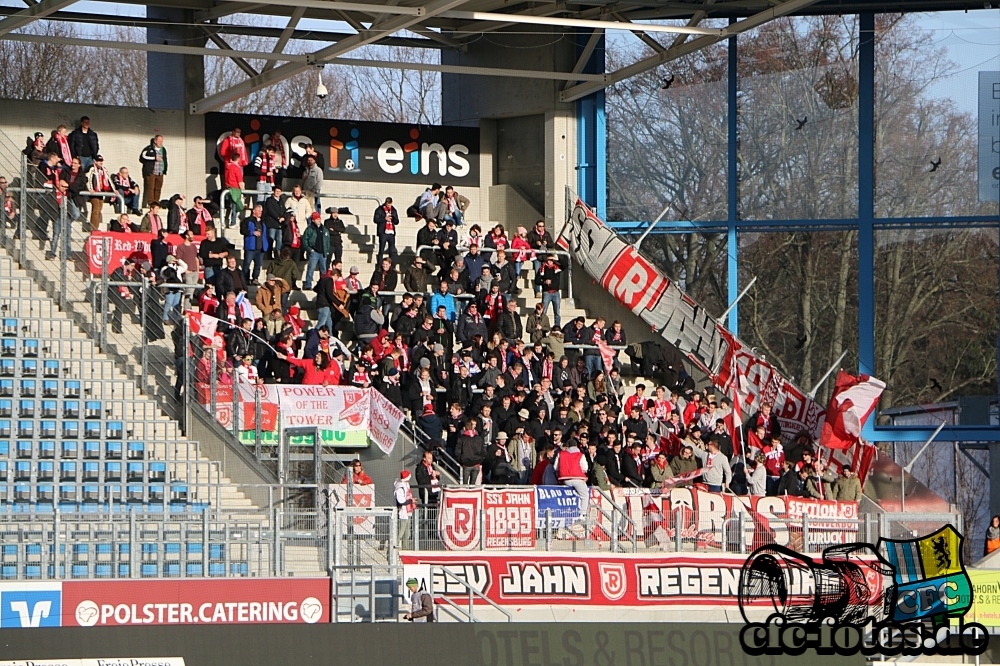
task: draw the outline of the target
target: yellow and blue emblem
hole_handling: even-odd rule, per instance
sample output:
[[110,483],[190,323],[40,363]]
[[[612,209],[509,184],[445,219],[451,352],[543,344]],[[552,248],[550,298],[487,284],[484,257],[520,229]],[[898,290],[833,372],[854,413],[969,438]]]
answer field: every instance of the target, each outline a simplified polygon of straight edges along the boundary
[[962,536],[949,524],[932,534],[912,540],[899,540],[879,539],[879,551],[895,570],[896,598],[892,620],[899,622],[936,617],[951,617],[964,615],[972,605],[972,594],[971,581],[962,561]]

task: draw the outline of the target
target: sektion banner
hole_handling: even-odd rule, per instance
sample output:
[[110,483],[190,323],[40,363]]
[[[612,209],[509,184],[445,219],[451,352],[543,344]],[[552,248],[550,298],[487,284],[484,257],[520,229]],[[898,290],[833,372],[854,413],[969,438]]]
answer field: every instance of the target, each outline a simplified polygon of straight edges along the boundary
[[[648,548],[670,547],[680,529],[682,539],[702,547],[739,550],[739,529],[733,521],[738,521],[743,530],[742,543],[747,550],[768,543],[798,546],[806,536],[812,546],[848,543],[858,539],[858,503],[782,496],[773,497],[741,496],[709,492],[696,487],[662,490],[656,489],[613,489],[610,496],[615,505],[628,514],[635,529],[634,537]],[[579,519],[578,499],[571,489],[561,486],[527,486],[512,488],[445,488],[442,493],[438,522],[439,537],[448,550],[534,549],[536,535],[545,529],[546,509],[551,510],[556,539],[581,539],[586,535],[562,530]],[[611,514],[607,498],[592,488],[587,540],[606,541],[614,534],[608,518]]]

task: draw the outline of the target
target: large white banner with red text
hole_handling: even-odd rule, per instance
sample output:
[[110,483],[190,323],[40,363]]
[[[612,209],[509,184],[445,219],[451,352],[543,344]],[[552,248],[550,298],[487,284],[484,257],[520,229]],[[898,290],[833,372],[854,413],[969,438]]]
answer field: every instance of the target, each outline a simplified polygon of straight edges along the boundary
[[275,387],[280,411],[280,423],[282,431],[289,428],[317,428],[324,442],[332,439],[332,432],[367,431],[369,437],[386,454],[392,453],[403,418],[403,412],[374,389],[364,389],[342,386],[280,385]]

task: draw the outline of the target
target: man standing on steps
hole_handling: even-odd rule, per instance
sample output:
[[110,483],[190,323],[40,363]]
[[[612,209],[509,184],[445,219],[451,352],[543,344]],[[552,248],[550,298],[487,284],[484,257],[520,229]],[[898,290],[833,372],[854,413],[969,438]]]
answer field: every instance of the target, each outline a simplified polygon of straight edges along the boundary
[[380,260],[386,252],[394,264],[398,255],[396,247],[396,234],[399,223],[399,218],[391,197],[387,197],[383,205],[377,208],[374,213],[374,222],[376,226],[379,245],[376,259]]
[[561,325],[561,318],[560,314],[561,296],[562,269],[556,261],[556,255],[550,254],[542,265],[536,278],[538,286],[541,292],[543,316],[547,311],[549,304],[553,305],[553,322],[558,329]]
[[312,288],[314,272],[318,270],[321,277],[326,272],[327,258],[330,252],[330,242],[329,233],[322,221],[320,214],[313,212],[310,217],[310,224],[303,234],[301,241],[304,249],[307,253],[308,260],[303,287],[306,291]]
[[268,196],[263,203],[264,222],[267,228],[267,233],[270,240],[270,258],[274,260],[282,248],[282,229],[286,221],[285,207],[281,201],[281,186],[275,185],[272,191],[272,196]]
[[328,259],[327,267],[334,263],[342,261],[343,251],[343,235],[346,231],[345,223],[339,217],[339,210],[335,207],[328,207],[325,212],[330,216],[323,222],[329,234],[331,255]]
[[127,259],[110,275],[109,280],[113,284],[108,287],[109,302],[115,307],[112,317],[112,332],[117,333],[122,333],[122,324],[123,314],[127,312],[134,323],[138,324],[135,309],[135,294],[132,287],[115,283],[136,283],[136,287],[140,287],[135,272],[133,262]]
[[83,168],[85,172],[90,169],[99,153],[99,141],[97,133],[90,128],[90,118],[84,115],[80,120],[80,125],[68,136],[72,156],[79,157]]
[[163,135],[155,135],[149,145],[141,152],[139,157],[142,167],[142,174],[144,181],[144,192],[145,200],[144,204],[147,208],[151,201],[160,201],[163,179],[167,172],[167,152],[164,146],[164,140]]

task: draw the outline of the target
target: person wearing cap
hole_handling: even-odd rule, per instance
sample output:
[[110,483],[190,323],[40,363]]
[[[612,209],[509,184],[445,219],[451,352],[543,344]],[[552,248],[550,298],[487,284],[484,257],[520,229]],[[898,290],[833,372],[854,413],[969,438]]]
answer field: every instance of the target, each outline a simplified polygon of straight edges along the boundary
[[416,578],[409,578],[406,582],[406,586],[411,595],[411,612],[404,615],[404,620],[415,622],[436,622],[436,613],[434,601],[432,595],[425,590],[424,587],[420,586]]
[[[95,155],[93,167],[90,171],[90,191],[96,193],[114,193],[111,175],[105,167],[103,156]],[[90,196],[91,213],[90,217],[91,231],[99,231],[102,220],[102,210],[106,197],[96,196]],[[108,197],[107,201],[113,206],[117,203],[115,197]]]
[[310,214],[310,221],[301,239],[302,248],[308,258],[303,287],[304,291],[312,289],[314,272],[319,271],[321,275],[326,271],[327,259],[330,253],[330,233],[322,221],[320,214],[315,212]]
[[396,548],[403,549],[409,545],[412,539],[412,533],[411,528],[412,522],[410,518],[416,506],[410,485],[411,473],[405,469],[400,472],[399,478],[394,482],[393,493],[394,500],[397,511],[397,533]]
[[431,282],[431,271],[427,264],[427,262],[423,256],[417,255],[403,277],[404,288],[412,292],[424,293],[429,290]]
[[854,473],[853,468],[845,465],[841,469],[841,474],[831,487],[829,499],[834,499],[840,501],[850,501],[855,502],[860,501],[863,493],[860,480]]
[[269,319],[274,311],[282,312],[282,298],[290,289],[286,282],[282,279],[269,272],[266,276],[264,284],[260,286],[255,296],[255,305],[261,312],[265,320]]
[[343,234],[347,233],[346,227],[344,222],[339,216],[339,210],[335,207],[328,207],[325,212],[329,215],[324,221],[324,225],[328,232],[330,240],[330,249],[331,253],[329,259],[331,264],[342,261],[343,251]]
[[393,204],[392,197],[386,197],[385,202],[374,210],[373,218],[380,245],[375,259],[380,260],[385,255],[389,256],[394,264],[398,254],[396,247],[396,236],[399,223],[398,213]]
[[464,343],[470,341],[474,335],[480,335],[485,340],[488,336],[487,324],[485,320],[478,310],[478,304],[474,300],[469,302],[464,313],[458,319],[458,323],[456,329],[456,334],[457,340]]
[[127,167],[120,167],[119,172],[112,177],[113,185],[115,189],[124,202],[124,210],[130,212],[134,215],[141,215],[139,208],[139,186],[130,176]]
[[[168,254],[165,259],[165,264],[160,270],[160,277],[164,285],[183,284],[182,276],[188,271],[187,266],[173,255]],[[181,300],[183,295],[183,290],[179,288],[172,288],[167,286],[164,292],[163,322],[179,321]]]
[[139,158],[141,165],[141,173],[144,180],[144,192],[146,207],[151,202],[160,200],[162,190],[163,178],[167,173],[167,151],[164,145],[164,137],[158,134],[153,137],[148,145],[141,151]]

